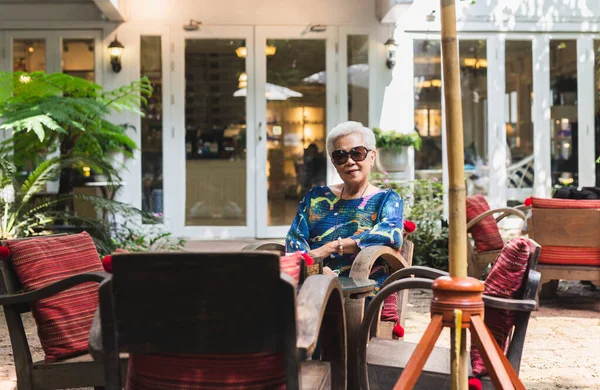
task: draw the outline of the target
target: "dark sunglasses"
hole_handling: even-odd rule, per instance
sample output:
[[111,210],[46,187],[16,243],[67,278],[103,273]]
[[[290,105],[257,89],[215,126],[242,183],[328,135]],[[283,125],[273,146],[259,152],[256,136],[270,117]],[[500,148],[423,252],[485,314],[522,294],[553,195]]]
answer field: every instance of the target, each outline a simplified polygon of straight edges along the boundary
[[333,163],[336,165],[341,165],[346,163],[349,157],[351,157],[353,161],[358,162],[365,160],[368,154],[372,150],[370,150],[363,146],[353,147],[350,151],[341,150],[337,150],[333,151],[331,155]]

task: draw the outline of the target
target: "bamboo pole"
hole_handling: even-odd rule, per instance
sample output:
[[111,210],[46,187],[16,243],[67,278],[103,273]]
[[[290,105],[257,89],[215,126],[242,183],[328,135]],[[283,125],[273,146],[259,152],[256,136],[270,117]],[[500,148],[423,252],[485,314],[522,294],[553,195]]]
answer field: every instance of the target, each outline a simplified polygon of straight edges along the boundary
[[[458,44],[456,34],[456,15],[455,0],[440,0],[441,18],[441,41],[444,88],[446,132],[449,180],[449,268],[451,277],[467,278],[467,240],[466,217],[466,193],[464,173],[464,150],[462,108],[459,67]],[[455,346],[455,336],[451,343],[451,373],[453,390],[466,390],[468,386],[468,370],[466,346],[466,331],[460,328],[453,330],[452,335],[456,332],[462,340]]]
[[449,181],[449,265],[450,275],[456,277],[467,277],[467,242],[466,219],[466,194],[464,172],[464,151],[462,109],[459,69],[458,47],[456,35],[456,13],[454,0],[441,0],[441,40],[444,86],[445,112]]

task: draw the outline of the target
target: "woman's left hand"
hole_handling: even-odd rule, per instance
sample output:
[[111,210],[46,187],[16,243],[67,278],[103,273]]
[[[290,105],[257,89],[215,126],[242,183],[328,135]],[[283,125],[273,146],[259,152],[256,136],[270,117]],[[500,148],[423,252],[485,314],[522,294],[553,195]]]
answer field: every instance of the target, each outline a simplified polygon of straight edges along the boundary
[[310,251],[308,254],[310,256],[314,259],[318,261],[322,260],[327,257],[336,252],[337,252],[337,247],[336,243],[330,242],[316,249]]

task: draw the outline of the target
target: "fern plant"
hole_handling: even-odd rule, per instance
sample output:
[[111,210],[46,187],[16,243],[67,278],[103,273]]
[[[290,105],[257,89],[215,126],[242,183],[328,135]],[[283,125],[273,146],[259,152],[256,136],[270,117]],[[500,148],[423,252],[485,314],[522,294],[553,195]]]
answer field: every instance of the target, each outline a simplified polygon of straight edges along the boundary
[[73,158],[50,158],[40,164],[33,172],[23,179],[19,175],[15,166],[10,159],[4,156],[0,156],[0,239],[6,239],[24,237],[43,233],[54,229],[53,225],[58,220],[75,227],[76,230],[85,230],[93,237],[100,254],[110,253],[116,249],[118,244],[113,238],[116,228],[102,219],[79,216],[72,212],[61,210],[60,205],[64,202],[69,200],[80,199],[90,203],[97,209],[106,209],[123,216],[126,220],[134,217],[151,218],[153,217],[129,205],[100,197],[95,196],[71,194],[63,196],[43,197],[38,196],[48,182],[55,179],[62,169],[77,164],[102,165],[102,162],[94,161],[80,156]]
[[411,133],[407,134],[395,131],[395,130],[384,131],[379,128],[374,128],[373,130],[378,148],[383,149],[399,150],[404,147],[413,146],[416,150],[420,150],[422,140],[418,132],[415,131]]
[[[140,107],[153,92],[149,81],[146,77],[111,91],[104,91],[101,86],[83,79],[60,73],[48,74],[44,72],[0,72],[0,129],[12,130],[14,138],[3,145],[4,150],[14,150],[15,155],[24,162],[31,162],[32,170],[52,148],[58,148],[63,159],[81,156],[105,163],[90,167],[96,172],[104,174],[113,180],[118,180],[120,167],[115,165],[108,155],[112,152],[122,152],[130,157],[137,144],[126,135],[127,126],[114,123],[108,118],[111,114],[129,111],[143,116]],[[59,194],[64,195],[72,192],[73,174],[72,167],[64,166],[60,174]]]

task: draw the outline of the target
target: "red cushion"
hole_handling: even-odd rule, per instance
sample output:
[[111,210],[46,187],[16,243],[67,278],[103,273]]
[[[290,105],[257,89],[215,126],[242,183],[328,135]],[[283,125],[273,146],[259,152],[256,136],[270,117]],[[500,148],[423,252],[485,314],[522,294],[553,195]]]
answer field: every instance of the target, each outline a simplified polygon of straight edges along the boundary
[[[525,278],[525,274],[530,253],[530,248],[527,240],[523,238],[518,238],[508,241],[499,254],[489,274],[484,283],[484,294],[497,297],[506,298],[514,298],[516,293],[521,287]],[[512,311],[485,307],[484,319],[485,323],[501,349],[505,349],[506,343],[513,326],[516,314]],[[471,347],[471,360],[474,376],[480,376],[486,373],[483,361],[476,345],[473,343]]]
[[285,389],[285,367],[283,354],[261,354],[226,355],[156,354],[130,354],[126,390],[133,390],[142,389],[146,390],[183,389],[189,390],[202,389]]
[[557,209],[596,209],[600,208],[600,200],[581,200],[567,199],[551,198],[553,199],[545,198],[540,198],[532,197],[532,205],[534,208]]
[[[57,237],[36,238],[22,241],[10,240],[6,242],[12,253],[12,261],[15,272],[25,291],[36,290],[68,277],[82,273],[103,270],[96,248],[90,236],[85,232],[80,234]],[[37,325],[38,333],[47,362],[88,352],[88,337],[93,317],[98,301],[98,283],[90,282],[79,285],[60,293],[32,304],[32,312]]]
[[[502,248],[504,244],[497,224],[493,216],[490,215],[472,227],[471,226],[470,232],[478,252],[483,252],[493,250],[498,250]],[[468,196],[466,202],[467,221],[471,221],[484,212],[490,210],[488,203],[482,195]]]
[[538,263],[543,264],[570,265],[593,266],[600,266],[600,248],[572,247],[548,246],[542,246]]

